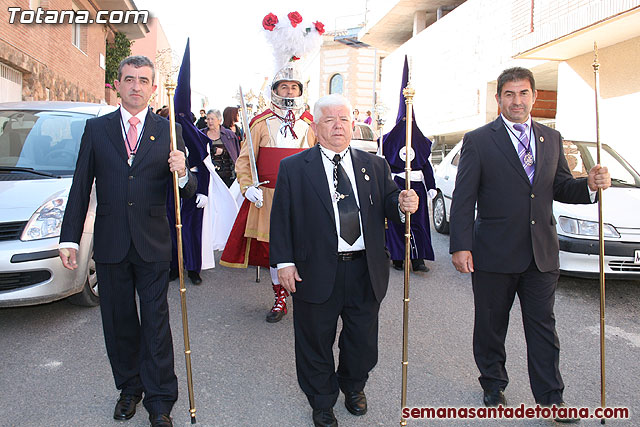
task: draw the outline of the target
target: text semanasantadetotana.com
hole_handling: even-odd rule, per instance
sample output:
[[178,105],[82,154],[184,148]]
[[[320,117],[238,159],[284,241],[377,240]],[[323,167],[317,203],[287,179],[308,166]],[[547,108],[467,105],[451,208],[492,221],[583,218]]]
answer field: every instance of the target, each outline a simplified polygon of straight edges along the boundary
[[501,405],[497,407],[408,407],[402,408],[402,417],[406,419],[481,419],[574,419],[578,418],[585,419],[629,419],[629,411],[628,407],[608,407],[591,409],[587,407],[544,406],[538,405],[528,407],[523,404],[517,407],[505,407]]

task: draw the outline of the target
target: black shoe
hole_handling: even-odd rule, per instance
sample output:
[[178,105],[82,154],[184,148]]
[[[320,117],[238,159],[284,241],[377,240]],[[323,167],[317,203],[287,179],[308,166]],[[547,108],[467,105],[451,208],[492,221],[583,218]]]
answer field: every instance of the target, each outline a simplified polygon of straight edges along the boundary
[[336,419],[332,408],[327,409],[313,409],[313,421],[315,427],[337,427],[338,424]]
[[134,395],[121,393],[114,410],[114,419],[119,420],[127,420],[133,417],[136,411],[136,405],[141,401],[141,396]]
[[169,414],[150,414],[149,419],[150,422],[152,427],[173,427],[172,420]]
[[394,260],[392,261],[393,265],[393,268],[396,270],[401,271],[404,269],[403,266],[403,261],[401,260]]
[[179,273],[177,269],[170,269],[169,276],[169,281],[173,281],[177,279],[179,277]]
[[352,414],[357,416],[361,416],[367,413],[367,402],[366,397],[364,391],[355,391],[353,392],[345,392],[345,406],[348,411]]
[[188,276],[194,285],[198,285],[202,283],[202,279],[197,271],[188,271]]
[[487,407],[496,407],[500,405],[506,407],[507,403],[506,398],[502,390],[496,390],[490,391],[484,390],[483,399],[484,405]]
[[271,323],[276,323],[280,321],[284,316],[286,314],[284,310],[279,310],[281,311],[271,311],[267,314],[266,318],[266,322]]
[[[553,420],[558,423],[571,424],[579,423],[580,419],[581,418],[563,418],[557,417]],[[565,402],[561,401],[562,402],[552,404],[550,405],[543,405],[546,407],[550,407],[554,405],[555,405],[557,409],[563,408],[567,409],[567,406]]]
[[417,271],[423,272],[427,272],[431,270],[425,265],[425,264],[423,259],[415,259],[417,260],[412,260],[412,267],[414,272],[419,272]]

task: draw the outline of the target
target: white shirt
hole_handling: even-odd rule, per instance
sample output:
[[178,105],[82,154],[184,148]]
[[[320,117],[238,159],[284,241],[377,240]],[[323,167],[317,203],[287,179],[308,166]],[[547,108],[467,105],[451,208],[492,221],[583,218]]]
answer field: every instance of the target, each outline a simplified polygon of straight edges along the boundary
[[[520,131],[514,128],[515,122],[512,122],[505,118],[503,114],[501,116],[507,128],[507,133],[509,134],[512,143],[517,154],[520,150],[518,148],[520,143],[519,139]],[[536,151],[535,136],[532,127],[532,121],[530,115],[525,123],[524,123],[527,127],[527,133],[526,133],[530,143],[529,145],[531,152],[534,157],[534,163],[536,158]]]
[[[121,124],[121,128],[123,139],[126,144],[127,138],[127,134],[131,125],[129,122],[130,119],[133,115],[124,108],[120,106],[120,112],[122,120]],[[144,127],[145,120],[148,112],[148,108],[146,108],[141,111],[135,115],[135,117],[139,119],[139,122],[136,126],[137,134],[140,140],[141,132],[143,131]],[[132,149],[135,149],[136,145],[138,141],[129,141]],[[122,128],[122,124],[124,124],[124,128]]]
[[[351,183],[354,193],[355,201],[359,208],[358,192],[353,167],[351,155],[349,147],[341,152],[337,153],[320,145],[319,147],[322,152],[321,156],[330,192],[332,196],[334,192],[333,173],[334,165],[331,159],[338,153],[342,158],[340,163],[344,169]],[[351,246],[340,237],[340,226],[338,206],[338,202],[334,197],[331,197],[335,220],[336,230],[338,237],[338,252],[346,252],[364,250],[365,248],[363,233],[362,221],[360,211],[358,213],[361,233],[357,240]]]

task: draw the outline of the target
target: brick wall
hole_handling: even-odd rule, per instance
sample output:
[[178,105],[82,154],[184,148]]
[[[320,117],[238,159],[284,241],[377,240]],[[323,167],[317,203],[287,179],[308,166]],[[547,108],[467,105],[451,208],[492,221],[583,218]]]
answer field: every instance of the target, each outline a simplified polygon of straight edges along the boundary
[[538,89],[536,101],[533,106],[531,113],[533,117],[542,118],[556,118],[557,98],[557,91],[539,90]]
[[[100,54],[104,55],[107,30],[105,26],[97,24],[85,25],[81,27],[81,45],[82,50],[72,44],[72,24],[10,24],[8,7],[19,7],[24,10],[29,8],[29,0],[0,0],[0,60],[23,73],[23,100],[47,100],[47,93],[50,100],[61,100],[99,102],[105,97],[104,80],[104,71],[99,64]],[[41,3],[44,8],[54,10],[71,10],[73,2],[81,10],[89,10],[93,19],[97,10],[86,0],[48,0]]]

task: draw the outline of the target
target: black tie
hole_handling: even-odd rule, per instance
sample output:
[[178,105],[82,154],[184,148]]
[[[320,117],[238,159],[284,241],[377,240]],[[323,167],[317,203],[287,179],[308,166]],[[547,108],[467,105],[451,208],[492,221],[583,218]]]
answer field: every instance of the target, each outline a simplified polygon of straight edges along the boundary
[[348,176],[340,163],[341,157],[338,153],[333,158],[334,168],[334,177],[337,181],[335,190],[338,200],[337,204],[338,206],[340,226],[340,237],[350,245],[353,245],[360,235],[359,209],[356,202],[352,186]]

